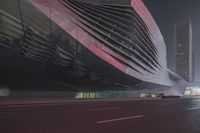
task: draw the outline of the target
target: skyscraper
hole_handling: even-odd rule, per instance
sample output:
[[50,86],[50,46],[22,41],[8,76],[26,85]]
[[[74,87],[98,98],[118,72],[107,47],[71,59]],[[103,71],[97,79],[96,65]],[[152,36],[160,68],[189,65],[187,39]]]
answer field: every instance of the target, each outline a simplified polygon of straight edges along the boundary
[[187,81],[192,82],[193,80],[193,58],[192,41],[192,28],[191,19],[184,19],[175,24],[175,72],[180,76]]

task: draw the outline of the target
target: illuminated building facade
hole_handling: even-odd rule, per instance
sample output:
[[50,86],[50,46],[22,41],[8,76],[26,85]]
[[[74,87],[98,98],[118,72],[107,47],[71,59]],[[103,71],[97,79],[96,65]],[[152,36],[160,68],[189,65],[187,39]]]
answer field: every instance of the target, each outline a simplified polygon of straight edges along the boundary
[[[23,85],[38,84],[39,87],[47,83],[47,88],[58,85],[70,88],[77,89],[82,88],[86,89],[91,88],[106,90],[112,88],[116,89],[133,88],[142,82],[161,85],[167,87],[174,86],[177,80],[181,80],[177,75],[167,69],[166,52],[166,48],[164,40],[160,31],[156,23],[147,8],[141,0],[50,0],[20,0],[18,1],[9,0],[5,1],[0,1],[1,9],[1,46],[2,61],[1,70],[3,74],[2,79],[17,86]],[[17,75],[17,79],[13,80],[13,74]]]

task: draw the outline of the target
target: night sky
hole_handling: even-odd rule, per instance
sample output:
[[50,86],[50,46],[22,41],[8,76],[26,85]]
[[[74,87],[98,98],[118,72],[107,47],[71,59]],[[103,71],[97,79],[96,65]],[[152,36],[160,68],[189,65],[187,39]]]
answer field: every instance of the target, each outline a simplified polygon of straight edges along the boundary
[[164,37],[166,44],[167,48],[168,60],[168,65],[169,69],[173,70],[174,68],[174,24],[181,19],[190,17],[192,21],[193,33],[193,45],[195,60],[195,79],[196,81],[200,81],[200,30],[200,0],[145,0],[146,1],[145,3],[148,8],[153,16],[159,27]]

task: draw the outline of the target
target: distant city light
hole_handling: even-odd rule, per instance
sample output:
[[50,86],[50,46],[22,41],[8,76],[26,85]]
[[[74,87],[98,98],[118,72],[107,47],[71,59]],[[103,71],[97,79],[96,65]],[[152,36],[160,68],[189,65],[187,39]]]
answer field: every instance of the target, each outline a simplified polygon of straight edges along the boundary
[[10,92],[9,88],[5,86],[3,87],[0,86],[0,97],[2,97],[9,96]]
[[199,96],[200,94],[200,87],[194,86],[190,86],[192,87],[187,87],[185,93],[185,95],[192,96]]

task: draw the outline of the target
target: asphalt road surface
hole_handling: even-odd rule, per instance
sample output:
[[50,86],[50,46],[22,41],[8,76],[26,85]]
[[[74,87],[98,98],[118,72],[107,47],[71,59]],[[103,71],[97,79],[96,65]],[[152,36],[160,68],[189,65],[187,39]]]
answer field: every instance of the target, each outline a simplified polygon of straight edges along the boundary
[[65,100],[60,100],[56,102],[50,102],[54,100],[50,100],[49,102],[41,102],[3,103],[5,104],[0,103],[0,133],[200,133],[200,99],[197,98],[193,99],[177,99],[143,100],[130,100],[132,99],[124,100],[111,100],[89,101],[85,100],[81,101]]

